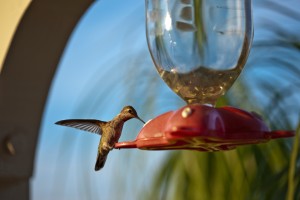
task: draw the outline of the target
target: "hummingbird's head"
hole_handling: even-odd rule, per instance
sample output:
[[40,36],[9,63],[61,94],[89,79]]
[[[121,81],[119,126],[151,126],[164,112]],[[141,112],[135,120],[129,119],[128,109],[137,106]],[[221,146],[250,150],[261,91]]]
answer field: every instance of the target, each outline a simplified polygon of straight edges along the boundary
[[130,119],[135,118],[143,122],[144,123],[145,123],[138,115],[135,109],[131,106],[126,106],[122,109],[121,114],[123,117],[124,115],[125,120],[129,120]]

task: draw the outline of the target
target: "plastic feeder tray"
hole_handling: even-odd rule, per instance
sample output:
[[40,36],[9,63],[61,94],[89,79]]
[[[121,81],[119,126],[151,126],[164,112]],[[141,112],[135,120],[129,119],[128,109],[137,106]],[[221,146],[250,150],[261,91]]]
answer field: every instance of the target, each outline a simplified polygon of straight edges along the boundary
[[272,139],[291,137],[295,135],[294,131],[270,131],[258,114],[248,112],[232,107],[224,107],[216,108],[204,105],[189,105],[174,111],[172,111],[162,114],[146,123],[134,141],[120,142],[115,145],[115,148],[119,149],[124,148],[137,148],[147,150],[165,150],[180,149],[204,151],[220,151],[233,149],[241,145],[254,144],[266,142]]

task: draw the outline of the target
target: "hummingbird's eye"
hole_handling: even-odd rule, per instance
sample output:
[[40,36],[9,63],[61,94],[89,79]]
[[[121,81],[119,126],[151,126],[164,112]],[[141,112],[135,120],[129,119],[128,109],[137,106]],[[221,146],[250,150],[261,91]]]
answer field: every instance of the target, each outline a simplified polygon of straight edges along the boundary
[[130,109],[127,111],[131,114],[133,114],[133,110],[131,109]]

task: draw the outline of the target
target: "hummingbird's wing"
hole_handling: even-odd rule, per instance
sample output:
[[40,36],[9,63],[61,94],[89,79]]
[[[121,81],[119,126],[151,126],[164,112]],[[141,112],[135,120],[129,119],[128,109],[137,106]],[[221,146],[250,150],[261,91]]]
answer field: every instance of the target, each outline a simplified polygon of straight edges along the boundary
[[102,131],[101,126],[107,123],[99,120],[91,119],[69,119],[67,120],[62,120],[55,123],[55,124],[65,126],[71,127],[79,129],[90,132],[95,133],[101,135],[102,133]]

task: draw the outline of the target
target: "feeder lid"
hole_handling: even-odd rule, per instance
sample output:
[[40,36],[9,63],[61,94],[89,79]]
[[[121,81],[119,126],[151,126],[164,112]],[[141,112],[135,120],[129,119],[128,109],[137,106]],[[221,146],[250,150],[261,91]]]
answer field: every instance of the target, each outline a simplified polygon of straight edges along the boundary
[[137,148],[147,150],[161,150],[182,149],[204,151],[220,151],[233,149],[240,145],[254,144],[266,142],[272,139],[290,137],[294,136],[294,131],[270,131],[258,114],[244,111],[233,107],[228,107],[228,106],[217,108],[205,105],[187,105],[175,111],[170,111],[159,116],[147,122],[142,129],[134,141],[120,142],[115,145],[115,148],[119,149],[124,148]]

